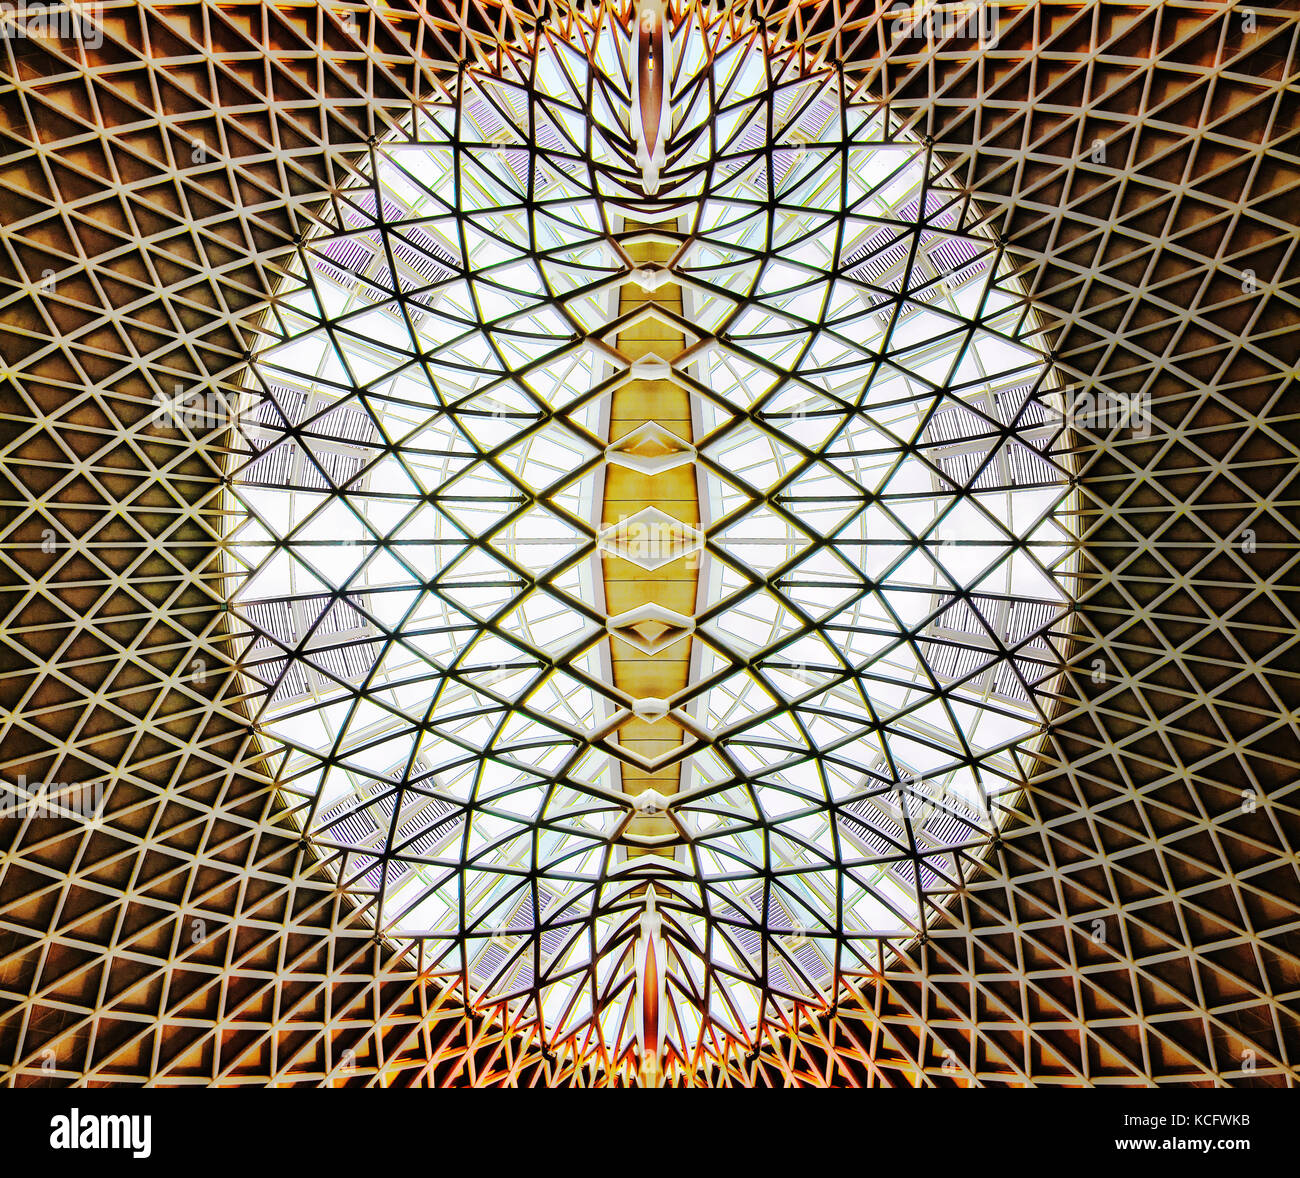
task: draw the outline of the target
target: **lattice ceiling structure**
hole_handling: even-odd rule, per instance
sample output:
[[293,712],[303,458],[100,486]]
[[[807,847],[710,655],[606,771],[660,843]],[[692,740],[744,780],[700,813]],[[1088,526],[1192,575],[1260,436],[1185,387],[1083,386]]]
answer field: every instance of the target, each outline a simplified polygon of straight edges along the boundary
[[[1198,5],[995,5],[996,31],[827,4],[704,13],[642,4],[636,11],[532,14],[526,6],[106,5],[4,40],[5,657],[2,767],[8,783],[102,783],[99,818],[1,818],[0,1055],[8,1084],[1290,1085],[1296,1074],[1297,929],[1294,542],[1296,294],[1296,17],[1283,11]],[[569,50],[595,27],[613,30],[599,71]]]

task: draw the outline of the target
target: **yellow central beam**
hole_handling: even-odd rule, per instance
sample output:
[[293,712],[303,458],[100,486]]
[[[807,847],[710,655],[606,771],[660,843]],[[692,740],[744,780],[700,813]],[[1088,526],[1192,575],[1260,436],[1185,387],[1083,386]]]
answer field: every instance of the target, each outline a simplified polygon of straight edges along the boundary
[[[694,463],[687,463],[653,475],[611,463],[607,467],[602,520],[611,525],[652,507],[695,529],[700,525],[700,511]],[[652,571],[608,553],[604,562],[604,582],[607,613],[612,616],[653,603],[690,618],[695,613],[698,584],[698,554],[692,553]],[[627,382],[613,393],[607,442],[614,443],[645,424],[655,422],[689,444],[693,439],[689,393],[666,379],[640,379]],[[653,656],[616,637],[610,639],[614,687],[634,698],[672,699],[686,688],[690,674],[691,638],[687,636]],[[683,332],[660,317],[644,319],[619,334],[616,347],[631,361],[657,358],[671,362],[687,347]],[[679,748],[685,735],[672,719],[647,720],[632,718],[619,731],[620,745],[649,760]],[[620,317],[654,305],[681,317],[683,308],[681,286],[667,282],[652,290],[628,282],[620,289]],[[622,766],[623,792],[633,797],[651,788],[668,797],[677,791],[680,780],[680,763],[650,771],[624,760]],[[630,241],[627,251],[637,265],[666,262],[675,250],[672,244],[651,240]],[[666,817],[636,816],[628,832],[639,836],[668,835],[675,829]]]

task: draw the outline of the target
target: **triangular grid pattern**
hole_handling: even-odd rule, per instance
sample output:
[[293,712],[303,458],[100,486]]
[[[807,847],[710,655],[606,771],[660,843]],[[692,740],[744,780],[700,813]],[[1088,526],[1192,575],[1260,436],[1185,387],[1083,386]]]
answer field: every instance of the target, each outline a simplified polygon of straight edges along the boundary
[[[638,13],[603,9],[542,32],[522,64],[460,71],[454,104],[429,102],[401,133],[373,145],[369,181],[337,193],[334,231],[308,238],[266,321],[233,440],[230,527],[234,620],[262,734],[286,750],[276,775],[303,830],[342,860],[340,877],[386,935],[423,938],[426,959],[480,998],[531,1007],[543,1041],[593,1044],[655,1072],[786,1017],[793,1004],[826,1005],[839,980],[879,961],[882,940],[924,933],[932,898],[962,880],[1021,778],[1014,750],[1042,727],[1033,694],[1060,672],[1073,544],[1051,516],[1069,501],[1069,431],[1033,315],[997,241],[963,227],[974,211],[963,192],[930,182],[932,152],[914,136],[899,136],[838,69],[812,67],[711,13],[688,12],[658,49],[670,77],[663,163],[639,175],[611,145],[644,133],[622,88],[637,51]],[[645,660],[621,646],[630,614],[644,644],[671,629],[675,640]],[[578,125],[594,140],[587,156],[573,154]],[[664,1012],[645,1041],[644,1003]]]
[[[721,1045],[666,1077],[679,1083],[934,1084],[1290,1084],[1296,1075],[1296,704],[1292,675],[1295,524],[1286,515],[1298,455],[1288,410],[1295,350],[1295,17],[1212,5],[1058,6],[1001,7],[996,45],[904,37],[874,11],[812,6],[768,13],[771,32],[848,63],[898,123],[931,144],[950,184],[970,192],[1007,249],[1056,341],[1056,365],[1077,395],[1143,406],[1151,429],[1085,429],[1079,449],[1083,586],[1072,623],[1082,640],[1059,686],[1060,715],[983,873],[934,905],[923,940],[903,944],[826,1016],[772,1026],[756,1051]],[[178,384],[227,400],[257,338],[259,309],[330,197],[354,183],[353,161],[442,86],[436,65],[490,52],[478,29],[529,24],[517,11],[411,12],[192,6],[161,14],[105,5],[102,34],[64,42],[6,39],[5,296],[6,662],[3,771],[14,782],[104,782],[104,808],[95,824],[6,819],[0,959],[13,1008],[0,1025],[9,1083],[633,1083],[627,1060],[548,1053],[509,1012],[470,1018],[412,951],[380,943],[278,813],[231,665],[238,648],[219,602],[216,513],[225,501],[223,438],[200,418],[161,434],[150,416]]]

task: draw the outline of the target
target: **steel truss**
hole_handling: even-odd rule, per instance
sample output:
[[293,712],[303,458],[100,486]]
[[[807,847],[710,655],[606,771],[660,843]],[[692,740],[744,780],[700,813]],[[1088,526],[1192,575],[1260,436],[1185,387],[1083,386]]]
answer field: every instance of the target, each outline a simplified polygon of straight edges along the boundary
[[[711,650],[770,698],[733,729],[711,699],[723,673],[700,672],[675,707],[697,730],[691,757],[724,760],[761,724],[793,724],[764,750],[833,764],[836,742],[814,734],[812,716],[881,738],[858,795],[825,789],[816,804],[844,841],[804,847],[843,874],[905,862],[913,884],[892,931],[773,908],[789,894],[764,865],[759,896],[715,882],[656,905],[680,984],[662,1077],[677,1083],[1288,1083],[1293,1075],[1295,680],[1279,668],[1296,630],[1286,597],[1295,529],[1283,510],[1296,452],[1287,432],[1288,333],[1294,318],[1293,126],[1294,19],[1260,10],[1250,27],[1219,5],[1001,7],[997,45],[897,37],[886,16],[794,7],[769,14],[768,39],[798,46],[796,76],[828,76],[877,101],[877,137],[919,162],[916,212],[877,218],[890,236],[859,256],[837,227],[838,275],[886,343],[909,303],[921,317],[950,316],[967,352],[980,332],[1054,348],[1014,400],[962,398],[901,362],[923,407],[892,421],[850,394],[812,363],[779,363],[723,327],[730,362],[807,381],[811,413],[742,377],[720,389],[723,362],[695,356],[672,375],[701,411],[690,445],[705,536],[697,574],[724,567],[798,617],[794,631],[739,650],[716,601],[688,619],[692,649]],[[255,490],[371,507],[375,472],[408,464],[430,416],[364,380],[271,382],[271,344],[320,332],[335,338],[365,312],[401,318],[410,346],[458,318],[429,294],[472,279],[464,251],[414,238],[415,218],[360,199],[379,161],[416,142],[429,108],[457,109],[457,78],[507,76],[536,32],[522,9],[400,15],[364,8],[191,7],[163,12],[107,5],[103,43],[5,40],[17,150],[5,168],[9,307],[6,475],[14,484],[4,763],[15,780],[106,782],[105,812],[90,824],[7,818],[3,915],[14,1010],[0,1025],[11,1081],[609,1083],[635,1080],[639,1013],[607,1035],[545,1033],[534,1006],[570,919],[612,968],[607,1006],[636,989],[647,886],[625,888],[609,906],[611,933],[542,899],[530,860],[528,906],[418,939],[385,904],[396,865],[462,870],[474,821],[491,799],[445,787],[446,760],[409,758],[388,794],[327,814],[318,765],[354,757],[363,740],[259,742],[290,684],[303,713],[384,701],[370,669],[409,632],[381,608],[388,581],[257,597],[252,577],[233,614],[224,607],[234,567],[265,564],[245,517]],[[584,757],[630,763],[586,717],[634,710],[576,640],[557,653],[504,617],[528,590],[601,629],[598,516],[508,455],[510,445],[563,436],[594,475],[612,444],[595,409],[620,367],[619,312],[582,327],[606,343],[570,400],[516,384],[545,362],[495,359],[494,388],[446,398],[442,475],[424,466],[409,485],[436,521],[424,535],[509,569],[504,601],[484,614],[401,548],[397,525],[360,533],[356,564],[390,556],[462,632],[512,643],[511,661],[432,663],[438,683],[494,715],[524,717],[567,740],[565,824],[628,812],[624,791],[577,771]],[[919,615],[887,614],[886,644],[916,661],[915,704],[864,720],[870,665],[838,639],[813,661],[786,652],[828,629],[783,577],[805,549],[843,553],[869,511],[932,569]],[[1022,591],[981,595],[958,573],[936,521],[985,490],[1009,496],[1033,470],[1055,504],[1073,472],[1078,496],[1055,514],[1082,540],[1070,617],[1080,648],[1067,662],[1052,616],[1013,620]],[[986,715],[1052,712],[1045,741],[962,748],[968,722],[930,745],[991,779],[1034,778],[1024,792],[978,791],[942,841],[917,840],[912,806],[895,744],[910,713],[965,701]],[[764,1016],[717,1015],[688,983],[693,952],[722,972],[687,917],[733,947],[727,987],[752,987]],[[480,1014],[462,1006],[474,961],[439,956],[494,928],[488,944],[533,970]],[[766,140],[738,148],[740,172],[702,181],[720,191],[763,175],[751,208],[775,214],[782,152],[817,157],[817,145],[776,139],[765,108]],[[794,431],[868,422],[894,465],[863,470]],[[729,547],[726,526],[748,517],[786,528],[784,561],[759,570]],[[857,513],[829,524],[781,496],[801,477],[828,469]],[[525,508],[566,524],[574,550],[544,568],[522,560]],[[468,470],[494,484],[505,512],[484,526],[437,493]],[[792,452],[770,481],[729,465],[725,442],[744,433]],[[581,181],[675,180],[676,161],[630,150]],[[988,262],[980,278],[940,295],[935,254],[962,243]],[[935,528],[904,517],[885,474],[924,470]],[[359,286],[325,315],[286,301],[330,267]],[[563,724],[528,693],[563,673],[592,701]],[[1015,326],[950,313],[967,290],[1019,300]],[[508,139],[491,161],[534,178],[560,150]],[[534,235],[545,197],[515,203],[528,228],[507,246],[539,272],[550,258]],[[1064,382],[1058,411],[1090,396],[1094,420],[1062,435],[1041,372]],[[307,510],[279,533],[301,569],[320,564]],[[384,811],[383,847],[337,836],[349,817]],[[858,601],[886,599],[902,555],[858,578]],[[159,422],[177,386],[202,393],[205,415]],[[1000,568],[1034,531],[1006,521],[990,545]],[[667,808],[686,815],[724,792],[720,773]],[[677,284],[704,297],[724,286],[680,259]],[[452,380],[414,346],[396,349],[438,390]],[[326,251],[366,237],[382,247],[365,266]],[[702,340],[696,316],[658,311],[661,328]],[[833,996],[798,955],[812,948],[841,980]],[[756,799],[764,775],[742,763],[725,778]],[[1103,402],[1151,414],[1141,429],[1100,412]],[[759,276],[779,261],[770,235],[751,253]],[[909,253],[896,275],[869,268],[902,242]],[[591,267],[582,292],[613,288],[616,270]],[[755,285],[736,304],[788,315]],[[362,758],[350,769],[358,789],[385,776]],[[518,753],[502,723],[486,760]],[[1037,560],[1061,578],[1059,532]],[[769,844],[790,819],[755,810]],[[673,856],[702,839],[685,820]],[[547,286],[532,302],[556,310],[562,290]],[[842,632],[880,634],[858,616]],[[461,853],[436,850],[458,828]]]

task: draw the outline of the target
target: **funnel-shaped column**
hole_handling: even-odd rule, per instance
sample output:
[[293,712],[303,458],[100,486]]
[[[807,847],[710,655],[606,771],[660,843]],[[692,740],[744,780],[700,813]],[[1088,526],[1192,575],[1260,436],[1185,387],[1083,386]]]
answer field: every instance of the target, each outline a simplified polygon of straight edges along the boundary
[[639,1006],[637,1029],[639,1050],[639,1081],[643,1087],[660,1087],[663,1081],[663,1066],[664,956],[665,950],[661,917],[656,908],[655,890],[650,886],[645,893],[645,908],[640,918],[636,950],[637,989]]
[[658,193],[660,172],[665,161],[665,141],[668,131],[667,81],[669,74],[668,50],[669,42],[666,32],[666,7],[663,0],[638,0],[635,11],[637,22],[635,63],[636,69],[633,115],[633,130],[637,148],[637,162],[641,170],[646,196]]

